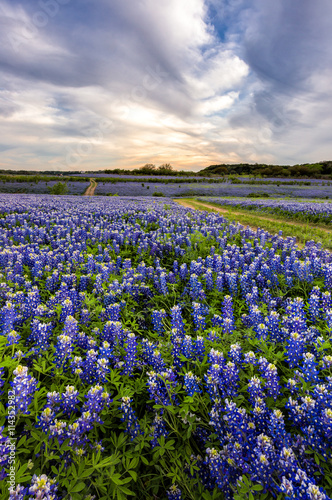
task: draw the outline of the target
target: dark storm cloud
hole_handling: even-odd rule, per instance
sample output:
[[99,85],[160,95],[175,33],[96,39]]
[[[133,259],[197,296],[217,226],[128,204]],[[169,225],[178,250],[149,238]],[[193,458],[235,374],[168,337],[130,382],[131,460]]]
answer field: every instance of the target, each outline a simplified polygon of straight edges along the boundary
[[288,94],[311,90],[309,80],[315,72],[323,69],[332,63],[332,3],[328,0],[319,0],[315,2],[308,0],[281,0],[277,2],[270,0],[257,0],[253,5],[256,10],[253,14],[250,25],[246,30],[244,38],[244,53],[245,59],[255,73],[262,79],[270,83],[275,90]]

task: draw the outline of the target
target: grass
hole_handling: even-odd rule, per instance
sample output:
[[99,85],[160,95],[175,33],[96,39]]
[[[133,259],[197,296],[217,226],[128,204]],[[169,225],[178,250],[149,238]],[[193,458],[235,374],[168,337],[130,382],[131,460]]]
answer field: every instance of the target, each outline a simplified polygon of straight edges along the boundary
[[324,248],[332,250],[332,231],[327,230],[326,227],[307,223],[302,223],[288,220],[279,215],[269,214],[268,218],[236,207],[224,206],[212,203],[203,203],[193,199],[174,199],[179,203],[183,202],[187,205],[195,209],[216,212],[221,211],[229,220],[237,222],[243,225],[248,225],[252,227],[259,227],[274,234],[282,230],[284,236],[289,236],[296,237],[297,241],[300,245],[304,245],[307,241],[314,240],[317,242],[321,242]]

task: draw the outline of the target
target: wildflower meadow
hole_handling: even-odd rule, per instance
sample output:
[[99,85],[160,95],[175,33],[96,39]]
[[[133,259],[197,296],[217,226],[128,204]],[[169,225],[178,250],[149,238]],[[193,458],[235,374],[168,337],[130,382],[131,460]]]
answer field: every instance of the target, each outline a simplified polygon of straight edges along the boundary
[[219,214],[184,208],[167,198],[84,197],[2,194],[0,202],[0,498],[15,500],[37,499],[96,500],[136,498],[140,500],[204,500],[279,499],[324,500],[332,499],[332,254],[313,240],[300,249],[294,238],[230,223]]

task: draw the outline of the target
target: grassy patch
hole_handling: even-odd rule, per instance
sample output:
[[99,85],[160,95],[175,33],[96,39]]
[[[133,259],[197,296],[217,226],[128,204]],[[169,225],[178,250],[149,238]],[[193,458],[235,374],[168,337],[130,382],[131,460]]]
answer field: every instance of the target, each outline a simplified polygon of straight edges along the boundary
[[[261,216],[246,210],[228,206],[221,206],[220,204],[208,203],[202,203],[196,200],[189,199],[176,200],[181,204],[182,201],[196,209],[208,211],[219,211],[215,209],[221,209],[223,214],[229,219],[244,225],[248,225],[254,227],[259,227],[272,233],[276,233],[282,230],[284,236],[289,236],[296,237],[298,243],[304,245],[307,241],[314,240],[322,243],[323,247],[332,250],[332,240],[331,236],[332,232],[323,227],[307,223],[303,223],[291,222],[283,217],[271,214],[267,217]],[[206,205],[210,205],[208,209]]]

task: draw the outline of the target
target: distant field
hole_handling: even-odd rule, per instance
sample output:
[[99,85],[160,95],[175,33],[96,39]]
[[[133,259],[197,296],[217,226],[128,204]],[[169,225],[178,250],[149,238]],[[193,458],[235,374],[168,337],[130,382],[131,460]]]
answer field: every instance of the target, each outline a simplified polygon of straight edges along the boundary
[[250,177],[241,177],[231,176],[227,178],[178,177],[166,176],[161,177],[151,176],[110,175],[96,174],[90,177],[85,174],[66,176],[30,176],[0,175],[0,192],[6,193],[49,194],[49,189],[59,182],[67,184],[69,194],[82,195],[89,185],[89,178],[96,178],[97,184],[95,195],[144,196],[162,196],[175,198],[180,197],[237,197],[244,198],[259,194],[263,197],[285,197],[289,198],[302,197],[310,199],[332,199],[332,182],[318,179],[261,179]]
[[[49,188],[51,188],[58,183],[62,179],[55,181],[51,181],[47,182],[41,181],[37,183],[33,182],[0,182],[0,193],[16,193],[39,194],[49,194]],[[74,195],[76,194],[78,195],[83,194],[86,189],[89,185],[89,182],[67,182],[68,194]]]
[[209,184],[205,182],[197,183],[177,183],[161,184],[154,182],[128,182],[106,183],[104,184],[99,182],[95,192],[96,195],[117,194],[120,196],[151,196],[155,192],[161,193],[167,197],[180,197],[202,196],[225,197],[229,196],[238,197],[246,197],[253,193],[269,194],[269,196],[288,197],[323,198],[327,197],[332,199],[332,186],[324,186],[320,185],[310,186],[300,186],[294,185],[290,186],[264,185],[231,184],[227,183]]

